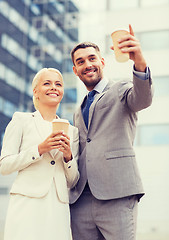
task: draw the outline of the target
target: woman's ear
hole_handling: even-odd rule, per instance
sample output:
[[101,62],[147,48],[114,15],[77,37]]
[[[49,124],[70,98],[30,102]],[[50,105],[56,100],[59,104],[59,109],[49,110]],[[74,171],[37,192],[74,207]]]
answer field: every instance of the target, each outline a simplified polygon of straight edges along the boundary
[[33,89],[33,94],[36,99],[38,98],[38,95],[36,87]]

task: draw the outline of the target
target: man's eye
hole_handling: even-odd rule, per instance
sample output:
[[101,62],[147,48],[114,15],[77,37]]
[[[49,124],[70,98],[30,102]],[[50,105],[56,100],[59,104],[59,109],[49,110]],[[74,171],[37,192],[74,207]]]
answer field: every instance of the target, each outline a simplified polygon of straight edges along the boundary
[[45,83],[43,84],[45,85],[49,85],[49,83],[47,82]]
[[80,65],[83,64],[83,61],[80,61],[76,64]]

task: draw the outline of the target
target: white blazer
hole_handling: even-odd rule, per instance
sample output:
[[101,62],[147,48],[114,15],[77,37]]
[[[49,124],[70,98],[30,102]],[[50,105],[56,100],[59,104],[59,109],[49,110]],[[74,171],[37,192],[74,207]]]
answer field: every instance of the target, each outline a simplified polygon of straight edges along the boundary
[[39,111],[32,113],[26,113],[16,112],[6,129],[4,137],[0,160],[0,174],[5,175],[18,171],[18,174],[12,186],[10,193],[13,194],[19,194],[31,197],[40,198],[47,194],[53,181],[54,181],[60,201],[68,203],[68,188],[73,188],[79,179],[79,175],[77,163],[79,147],[79,140],[78,129],[70,125],[69,130],[70,142],[73,158],[72,160],[67,163],[64,162],[63,153],[57,150],[53,150],[40,156],[38,150],[38,145],[46,139],[50,134],[52,130],[49,123],[43,119]]

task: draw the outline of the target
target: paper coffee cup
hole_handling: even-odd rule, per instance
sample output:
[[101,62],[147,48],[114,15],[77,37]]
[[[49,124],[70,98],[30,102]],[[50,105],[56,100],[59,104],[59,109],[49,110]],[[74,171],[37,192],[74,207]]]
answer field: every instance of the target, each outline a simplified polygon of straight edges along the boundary
[[129,53],[123,53],[118,47],[119,42],[117,41],[123,36],[129,34],[129,32],[125,30],[116,30],[118,31],[114,31],[111,35],[112,40],[113,42],[115,57],[118,62],[125,62],[129,60]]
[[66,134],[68,135],[69,125],[69,121],[65,119],[54,119],[52,122],[52,132],[56,132],[61,130]]

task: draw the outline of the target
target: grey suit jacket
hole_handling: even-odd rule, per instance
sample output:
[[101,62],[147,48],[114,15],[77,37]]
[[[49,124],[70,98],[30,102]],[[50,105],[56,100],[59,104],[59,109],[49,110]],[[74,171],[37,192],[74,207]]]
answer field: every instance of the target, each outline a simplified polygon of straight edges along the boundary
[[137,116],[137,112],[151,105],[152,99],[152,83],[151,78],[147,80],[142,80],[133,75],[133,81],[127,82],[123,81],[112,83],[110,81],[102,93],[97,95],[93,103],[90,108],[89,117],[89,127],[87,131],[83,119],[81,108],[79,108],[74,117],[74,124],[79,129],[80,137],[80,155],[78,165],[79,163],[80,178],[77,185],[70,192],[70,203],[74,203],[82,193],[86,183],[88,181],[92,194],[98,199],[106,200],[120,198],[127,196],[134,195],[142,196],[144,192],[142,184],[136,162],[135,155],[133,148],[133,143],[136,131]]

